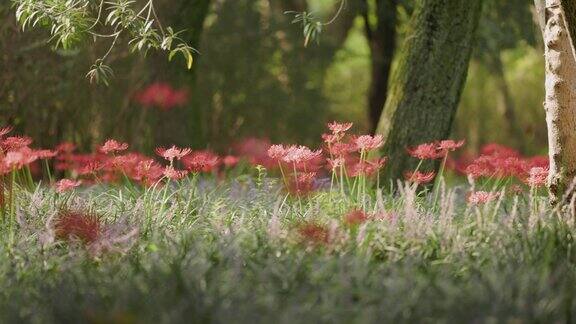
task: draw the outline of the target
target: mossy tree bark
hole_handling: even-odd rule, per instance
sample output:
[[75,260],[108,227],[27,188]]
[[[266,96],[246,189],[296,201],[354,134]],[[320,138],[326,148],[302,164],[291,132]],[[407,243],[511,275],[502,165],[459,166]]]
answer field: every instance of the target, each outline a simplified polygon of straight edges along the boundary
[[539,19],[542,28],[545,48],[546,74],[546,80],[545,85],[546,93],[544,105],[548,130],[548,135],[550,166],[548,184],[552,203],[559,203],[562,196],[568,198],[574,194],[574,188],[573,184],[576,174],[576,54],[574,49],[576,20],[576,5],[573,1],[557,0],[536,0],[536,7],[539,11]]
[[[406,154],[406,148],[421,143],[444,139],[449,136],[465,80],[482,7],[482,0],[418,0],[409,27],[407,39],[398,55],[398,65],[393,72],[389,94],[377,131],[384,136],[385,144],[382,153],[390,159],[384,173],[385,181],[401,179],[405,171],[414,170],[419,162]],[[438,162],[430,163],[420,169],[438,169]]]

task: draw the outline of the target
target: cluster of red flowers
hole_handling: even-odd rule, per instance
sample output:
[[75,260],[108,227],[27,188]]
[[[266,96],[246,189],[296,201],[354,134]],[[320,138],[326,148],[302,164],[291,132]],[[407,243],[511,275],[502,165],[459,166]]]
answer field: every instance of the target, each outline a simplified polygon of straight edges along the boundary
[[[157,183],[163,179],[178,180],[183,178],[190,173],[211,173],[219,171],[223,163],[223,159],[209,151],[194,151],[188,148],[179,148],[175,146],[168,148],[157,148],[156,152],[159,157],[165,160],[168,165],[164,165],[153,158],[137,153],[124,153],[128,148],[128,144],[113,140],[109,140],[97,149],[97,153],[85,154],[74,154],[74,147],[68,143],[64,144],[67,150],[58,149],[62,153],[57,156],[56,169],[63,171],[68,171],[75,177],[83,177],[85,182],[101,181],[110,182],[116,181],[123,176],[147,186]],[[73,188],[80,183],[67,180],[58,183],[58,190],[63,191]],[[233,165],[237,162],[235,157],[227,156],[225,166]]]
[[57,238],[64,240],[78,240],[87,244],[93,243],[97,241],[101,235],[103,226],[97,216],[90,214],[78,212],[62,211],[58,216],[55,223],[55,230]]
[[465,155],[458,160],[451,161],[450,165],[458,173],[465,175],[474,179],[483,178],[515,178],[531,186],[539,187],[545,185],[548,174],[548,168],[549,162],[547,157],[543,156],[539,156],[528,158],[523,157],[519,152],[511,148],[497,144],[487,144],[481,148],[479,157],[471,159]]
[[136,95],[136,100],[145,107],[156,107],[164,111],[168,111],[175,107],[185,105],[188,100],[188,94],[186,90],[177,90],[168,84],[159,82],[157,82],[150,85]]
[[321,135],[326,145],[322,150],[313,150],[307,147],[294,145],[289,146],[281,145],[271,145],[268,150],[268,157],[283,169],[288,171],[291,176],[287,181],[288,191],[299,195],[306,194],[314,190],[314,179],[325,169],[338,174],[345,174],[352,177],[373,175],[387,163],[385,158],[367,159],[368,153],[377,149],[383,145],[383,139],[381,135],[348,136],[346,132],[352,127],[352,123],[340,123],[334,122],[327,125],[331,133]]
[[408,148],[407,150],[409,155],[410,155],[421,160],[436,159],[442,158],[446,157],[448,153],[454,151],[458,149],[464,145],[464,140],[459,141],[449,140],[436,141],[438,142],[420,144],[413,148]]
[[7,136],[13,129],[9,127],[5,127],[0,129],[0,175],[6,174],[12,171],[19,170],[26,166],[28,166],[38,160],[53,158],[57,153],[56,151],[33,149],[29,147],[33,142],[31,138],[23,136]]

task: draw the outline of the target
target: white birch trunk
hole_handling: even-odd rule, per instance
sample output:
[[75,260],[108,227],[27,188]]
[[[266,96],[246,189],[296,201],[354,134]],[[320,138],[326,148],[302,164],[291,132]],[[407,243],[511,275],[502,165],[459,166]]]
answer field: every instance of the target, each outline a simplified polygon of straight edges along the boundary
[[546,113],[546,120],[548,128],[548,133],[550,166],[549,185],[552,202],[557,202],[563,194],[576,175],[576,62],[574,48],[566,24],[565,16],[561,4],[561,0],[545,0],[545,6],[543,14],[543,33],[545,49],[546,69],[546,80],[545,84],[546,94],[544,105]]

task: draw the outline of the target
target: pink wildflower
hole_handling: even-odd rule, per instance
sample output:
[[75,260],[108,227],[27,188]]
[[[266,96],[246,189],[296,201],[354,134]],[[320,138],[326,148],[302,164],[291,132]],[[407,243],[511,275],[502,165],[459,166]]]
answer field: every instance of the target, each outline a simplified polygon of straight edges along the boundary
[[468,203],[474,205],[478,205],[487,203],[496,199],[500,196],[499,192],[476,191],[469,194],[468,199]]
[[126,143],[122,143],[112,139],[110,139],[105,142],[99,149],[99,151],[105,154],[107,154],[124,151],[128,149],[128,144]]
[[405,175],[405,179],[410,182],[421,184],[429,183],[430,182],[434,179],[436,173],[432,172],[424,173],[419,171],[415,171],[413,172],[407,172]]
[[62,193],[68,191],[81,185],[82,181],[76,181],[68,179],[62,179],[56,183],[56,190],[58,193]]

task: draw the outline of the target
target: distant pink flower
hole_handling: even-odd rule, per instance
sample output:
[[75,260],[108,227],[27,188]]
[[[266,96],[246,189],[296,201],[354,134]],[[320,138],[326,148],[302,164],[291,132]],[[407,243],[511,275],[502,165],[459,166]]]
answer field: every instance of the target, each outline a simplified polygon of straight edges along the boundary
[[169,84],[157,82],[149,86],[141,92],[136,95],[136,100],[141,104],[145,106],[156,106],[162,110],[167,111],[177,106],[181,106],[186,104],[188,100],[188,95],[186,90],[176,90],[171,86]]
[[316,151],[312,151],[312,150],[305,146],[291,146],[286,149],[284,156],[282,157],[282,161],[288,163],[300,163],[312,160],[318,158],[321,154],[320,150]]
[[56,183],[56,190],[58,193],[62,193],[68,191],[81,185],[82,181],[76,181],[68,179],[62,179]]
[[12,151],[8,151],[4,157],[4,161],[5,165],[11,169],[19,169],[25,166],[30,164],[39,158],[34,154],[34,151],[27,147],[22,147]]
[[334,172],[339,170],[340,168],[345,166],[346,161],[344,158],[340,157],[332,159],[327,159],[328,165],[330,168],[330,170]]
[[438,159],[444,157],[444,154],[438,150],[438,147],[436,143],[425,143],[417,146],[413,148],[408,148],[407,151],[410,156],[417,158],[421,160],[432,159]]
[[212,152],[208,151],[196,151],[182,158],[182,162],[188,171],[195,173],[206,172],[211,172],[215,170],[219,166],[220,162],[220,158]]
[[309,244],[317,245],[321,245],[328,244],[330,240],[330,233],[327,227],[323,225],[310,222],[302,223],[298,228],[298,232],[303,241]]
[[173,166],[169,166],[164,169],[164,176],[166,176],[166,178],[173,180],[179,180],[183,178],[187,175],[188,172],[185,170],[175,170]]
[[316,172],[304,172],[299,174],[289,182],[288,192],[294,195],[300,196],[304,196],[309,194],[313,192],[316,188],[314,184],[314,180],[316,179]]
[[463,140],[458,141],[450,140],[443,140],[438,143],[438,150],[443,152],[447,152],[454,151],[458,149],[464,145],[465,141]]
[[273,159],[278,161],[282,159],[285,155],[287,150],[286,149],[283,145],[271,145],[268,150],[267,153],[269,157]]
[[39,159],[49,159],[54,157],[57,155],[57,151],[47,150],[34,150],[34,155]]
[[105,143],[100,147],[99,146],[99,151],[105,154],[107,154],[124,151],[128,149],[128,144],[126,143],[122,143],[112,139],[105,141]]
[[225,156],[222,160],[222,162],[226,167],[230,168],[235,166],[239,163],[240,159],[239,157],[228,155],[229,156]]
[[329,149],[329,153],[333,156],[337,156],[344,157],[353,152],[357,150],[357,148],[355,144],[351,143],[346,143],[338,142],[331,145],[330,145]]
[[353,125],[353,123],[343,123],[333,122],[328,124],[328,128],[332,131],[333,134],[338,134],[343,133],[349,130]]
[[355,144],[359,152],[360,151],[371,151],[380,148],[383,144],[383,136],[381,135],[369,136],[371,135],[361,135],[363,136],[356,137],[354,141]]
[[415,172],[407,172],[405,175],[405,179],[410,182],[421,184],[429,183],[430,182],[434,179],[436,173],[432,172],[428,172],[426,173],[418,171],[413,171]]
[[344,134],[342,133],[339,133],[335,134],[322,134],[322,138],[325,143],[330,145],[338,142],[341,140],[342,140]]
[[359,210],[353,210],[347,213],[344,217],[344,222],[348,225],[350,226],[359,225],[365,222],[369,219],[369,216],[362,210],[357,209]]
[[104,164],[101,162],[96,160],[92,160],[87,162],[76,170],[79,175],[91,175],[96,174],[96,173],[104,168]]
[[507,157],[520,157],[520,153],[518,151],[506,146],[499,144],[494,143],[490,143],[483,146],[480,151],[481,155],[484,155],[500,157],[502,158]]
[[170,147],[172,148],[167,149],[160,147],[156,149],[156,153],[160,156],[169,161],[172,162],[176,159],[177,160],[179,160],[186,156],[192,152],[192,150],[188,148],[181,149],[175,146]]
[[549,172],[548,168],[538,167],[534,167],[530,169],[528,178],[526,181],[529,186],[534,187],[540,187],[545,185],[546,184]]
[[12,137],[8,137],[1,141],[0,146],[2,149],[7,150],[16,150],[30,145],[33,141],[30,137],[22,136],[10,136]]
[[497,192],[476,191],[469,194],[468,199],[467,199],[469,204],[476,205],[484,204],[497,199],[500,195],[500,194],[501,193]]

